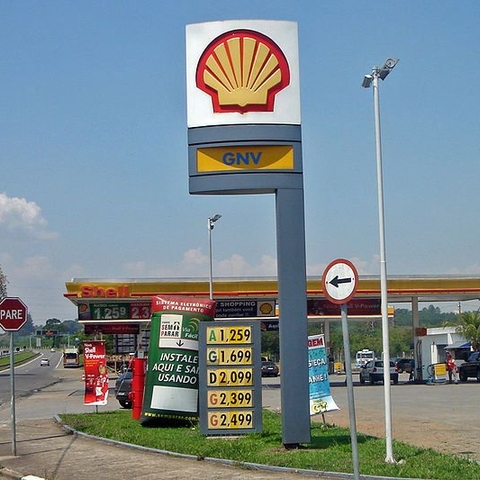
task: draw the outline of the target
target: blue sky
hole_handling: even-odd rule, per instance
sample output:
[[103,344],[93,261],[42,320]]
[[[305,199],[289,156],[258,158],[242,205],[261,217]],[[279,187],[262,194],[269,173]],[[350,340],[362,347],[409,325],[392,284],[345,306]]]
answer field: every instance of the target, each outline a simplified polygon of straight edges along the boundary
[[372,91],[361,88],[362,77],[390,56],[401,60],[380,89],[384,178],[387,266],[389,275],[480,275],[480,227],[478,219],[480,164],[479,70],[480,46],[478,31],[480,4],[477,0],[408,2],[400,1],[197,1],[3,1],[0,18],[0,233],[0,264],[9,281],[8,296],[21,296],[38,325],[50,317],[65,319],[77,316],[72,304],[63,298],[65,282],[74,277],[106,278],[155,277],[208,277],[207,217],[222,214],[213,233],[215,275],[225,277],[276,275],[274,196],[270,195],[228,196],[192,196],[188,192],[185,69],[185,26],[191,23],[232,19],[265,19],[297,21],[299,36],[307,256],[308,275],[321,275],[328,262],[341,256],[354,262],[360,274],[379,275],[379,252],[374,126]]

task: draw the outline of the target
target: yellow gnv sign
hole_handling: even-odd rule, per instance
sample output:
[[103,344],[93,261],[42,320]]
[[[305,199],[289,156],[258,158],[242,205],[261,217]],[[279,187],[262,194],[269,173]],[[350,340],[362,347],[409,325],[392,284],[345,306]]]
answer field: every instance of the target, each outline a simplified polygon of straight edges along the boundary
[[223,147],[201,148],[197,149],[197,172],[211,172],[249,170],[293,170],[294,166],[294,162],[293,147],[289,145],[279,146],[268,146],[253,145],[249,146],[235,146]]

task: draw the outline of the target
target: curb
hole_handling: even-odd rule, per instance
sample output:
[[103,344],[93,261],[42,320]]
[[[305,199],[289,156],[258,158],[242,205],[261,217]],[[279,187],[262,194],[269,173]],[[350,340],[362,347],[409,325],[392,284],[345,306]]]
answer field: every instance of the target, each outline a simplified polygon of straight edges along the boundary
[[[350,473],[319,471],[304,469],[296,469],[292,468],[259,464],[209,457],[202,457],[195,455],[191,455],[156,449],[114,440],[90,435],[76,430],[63,423],[59,416],[55,415],[53,418],[60,426],[70,434],[90,439],[94,439],[108,444],[121,446],[142,451],[191,460],[202,461],[241,468],[248,470],[259,470],[280,473],[300,474],[300,475],[316,477],[325,477],[343,479],[354,479],[354,474]],[[396,477],[391,477],[364,475],[360,475],[361,480],[422,480],[418,479]]]

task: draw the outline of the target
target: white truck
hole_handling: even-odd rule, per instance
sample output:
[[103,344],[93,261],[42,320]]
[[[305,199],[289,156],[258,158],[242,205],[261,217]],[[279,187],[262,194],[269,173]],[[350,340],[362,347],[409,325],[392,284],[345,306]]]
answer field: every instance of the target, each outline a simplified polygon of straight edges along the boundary
[[367,349],[364,349],[357,351],[355,358],[355,367],[360,368],[368,362],[375,359],[375,355],[374,351]]

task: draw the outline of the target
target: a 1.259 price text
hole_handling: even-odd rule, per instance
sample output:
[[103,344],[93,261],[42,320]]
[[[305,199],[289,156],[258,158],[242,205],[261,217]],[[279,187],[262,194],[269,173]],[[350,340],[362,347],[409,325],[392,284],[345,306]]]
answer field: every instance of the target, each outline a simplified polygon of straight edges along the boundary
[[248,326],[225,326],[223,327],[207,327],[206,336],[207,344],[252,344],[252,329]]

